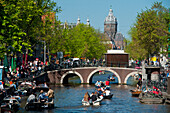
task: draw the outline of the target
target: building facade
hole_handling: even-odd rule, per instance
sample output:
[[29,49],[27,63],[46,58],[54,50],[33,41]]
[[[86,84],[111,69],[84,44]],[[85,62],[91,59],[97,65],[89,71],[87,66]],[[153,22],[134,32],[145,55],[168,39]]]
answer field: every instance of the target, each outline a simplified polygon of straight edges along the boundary
[[125,39],[123,35],[121,33],[117,33],[117,26],[118,24],[117,19],[113,14],[113,10],[110,8],[108,16],[105,18],[104,23],[104,33],[108,40],[110,40],[110,44],[112,44],[112,48],[115,49],[122,49],[120,50],[124,49],[124,44],[125,46],[124,42],[124,38]]

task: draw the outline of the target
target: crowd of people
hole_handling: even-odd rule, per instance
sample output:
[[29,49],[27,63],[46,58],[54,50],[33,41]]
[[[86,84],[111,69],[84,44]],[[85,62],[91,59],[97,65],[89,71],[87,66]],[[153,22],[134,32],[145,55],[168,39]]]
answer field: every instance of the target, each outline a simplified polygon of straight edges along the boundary
[[27,80],[27,82],[34,82],[32,81],[28,81],[29,79],[32,80],[43,71],[44,71],[45,66],[48,65],[47,63],[45,64],[37,58],[33,61],[29,61],[25,64],[27,65],[17,65],[16,69],[11,69],[11,66],[8,66],[10,67],[6,69],[9,71],[4,71],[3,79],[0,82],[0,100],[2,101],[4,97],[8,96],[6,95],[12,95],[10,94],[14,92],[8,92],[7,90],[12,87],[12,89],[13,87],[15,92],[17,90],[19,85],[20,85],[21,81],[25,81],[26,82],[25,80]]

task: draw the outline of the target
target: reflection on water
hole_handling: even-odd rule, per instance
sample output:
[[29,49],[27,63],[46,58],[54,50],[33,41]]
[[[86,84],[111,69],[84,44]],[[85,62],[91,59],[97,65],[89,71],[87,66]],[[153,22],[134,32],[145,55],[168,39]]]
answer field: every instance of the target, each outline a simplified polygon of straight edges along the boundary
[[[112,99],[106,99],[101,102],[101,106],[96,107],[92,106],[87,107],[83,106],[81,100],[82,100],[84,95],[87,91],[90,93],[95,91],[94,84],[93,84],[91,85],[61,85],[51,86],[54,91],[55,95],[55,108],[51,110],[35,111],[29,111],[29,113],[45,112],[46,113],[76,113],[82,112],[85,113],[90,112],[107,113],[105,112],[114,113],[128,113],[135,112],[140,113],[138,112],[148,113],[152,112],[153,113],[170,113],[170,105],[152,104],[148,105],[139,103],[139,99],[131,96],[130,90],[135,88],[134,86],[126,85],[121,85],[111,84],[111,93],[113,93],[114,94]],[[94,83],[99,79],[101,79],[103,81],[107,79],[108,75],[104,76],[100,75],[96,75],[98,76],[93,76],[93,80],[92,78],[93,83]],[[23,113],[24,111],[25,113],[28,112],[24,110],[24,108],[23,107],[19,112]],[[76,78],[73,79],[77,81],[79,80],[74,79]]]

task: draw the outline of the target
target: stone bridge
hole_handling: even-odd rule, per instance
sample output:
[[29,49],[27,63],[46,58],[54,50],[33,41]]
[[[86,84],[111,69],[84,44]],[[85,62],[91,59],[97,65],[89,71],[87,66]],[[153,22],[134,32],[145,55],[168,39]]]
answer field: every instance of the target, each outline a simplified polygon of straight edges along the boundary
[[90,83],[88,84],[92,83],[92,80],[93,76],[96,72],[103,71],[109,71],[113,73],[114,73],[114,74],[118,79],[118,83],[121,84],[126,84],[129,77],[133,75],[138,73],[141,74],[141,72],[140,72],[136,69],[128,68],[112,67],[83,67],[79,68],[75,68],[67,69],[57,70],[49,71],[48,70],[47,75],[50,81],[50,83],[59,84],[68,83],[68,78],[71,76],[75,75],[79,76],[79,77],[81,81],[81,83]]

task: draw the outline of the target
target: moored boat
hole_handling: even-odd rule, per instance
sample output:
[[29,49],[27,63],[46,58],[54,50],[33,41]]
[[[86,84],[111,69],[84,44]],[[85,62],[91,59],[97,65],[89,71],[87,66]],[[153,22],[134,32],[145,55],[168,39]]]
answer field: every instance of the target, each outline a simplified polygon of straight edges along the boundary
[[147,104],[163,104],[165,100],[164,98],[143,98],[139,100],[139,102]]
[[139,97],[140,93],[142,93],[142,91],[134,90],[130,90],[130,91],[132,95],[132,97]]
[[1,103],[1,111],[6,111],[13,112],[17,112],[19,110],[20,106],[20,105],[19,101],[15,98],[4,98],[2,102]]
[[146,93],[141,93],[139,96],[139,102],[146,104],[163,104],[165,102],[165,98],[162,97],[162,95],[155,95],[154,93],[150,92]]
[[47,102],[43,103],[34,101],[36,102],[27,102],[25,106],[25,109],[28,110],[36,110],[47,109],[54,108],[54,100],[50,101],[52,102]]

